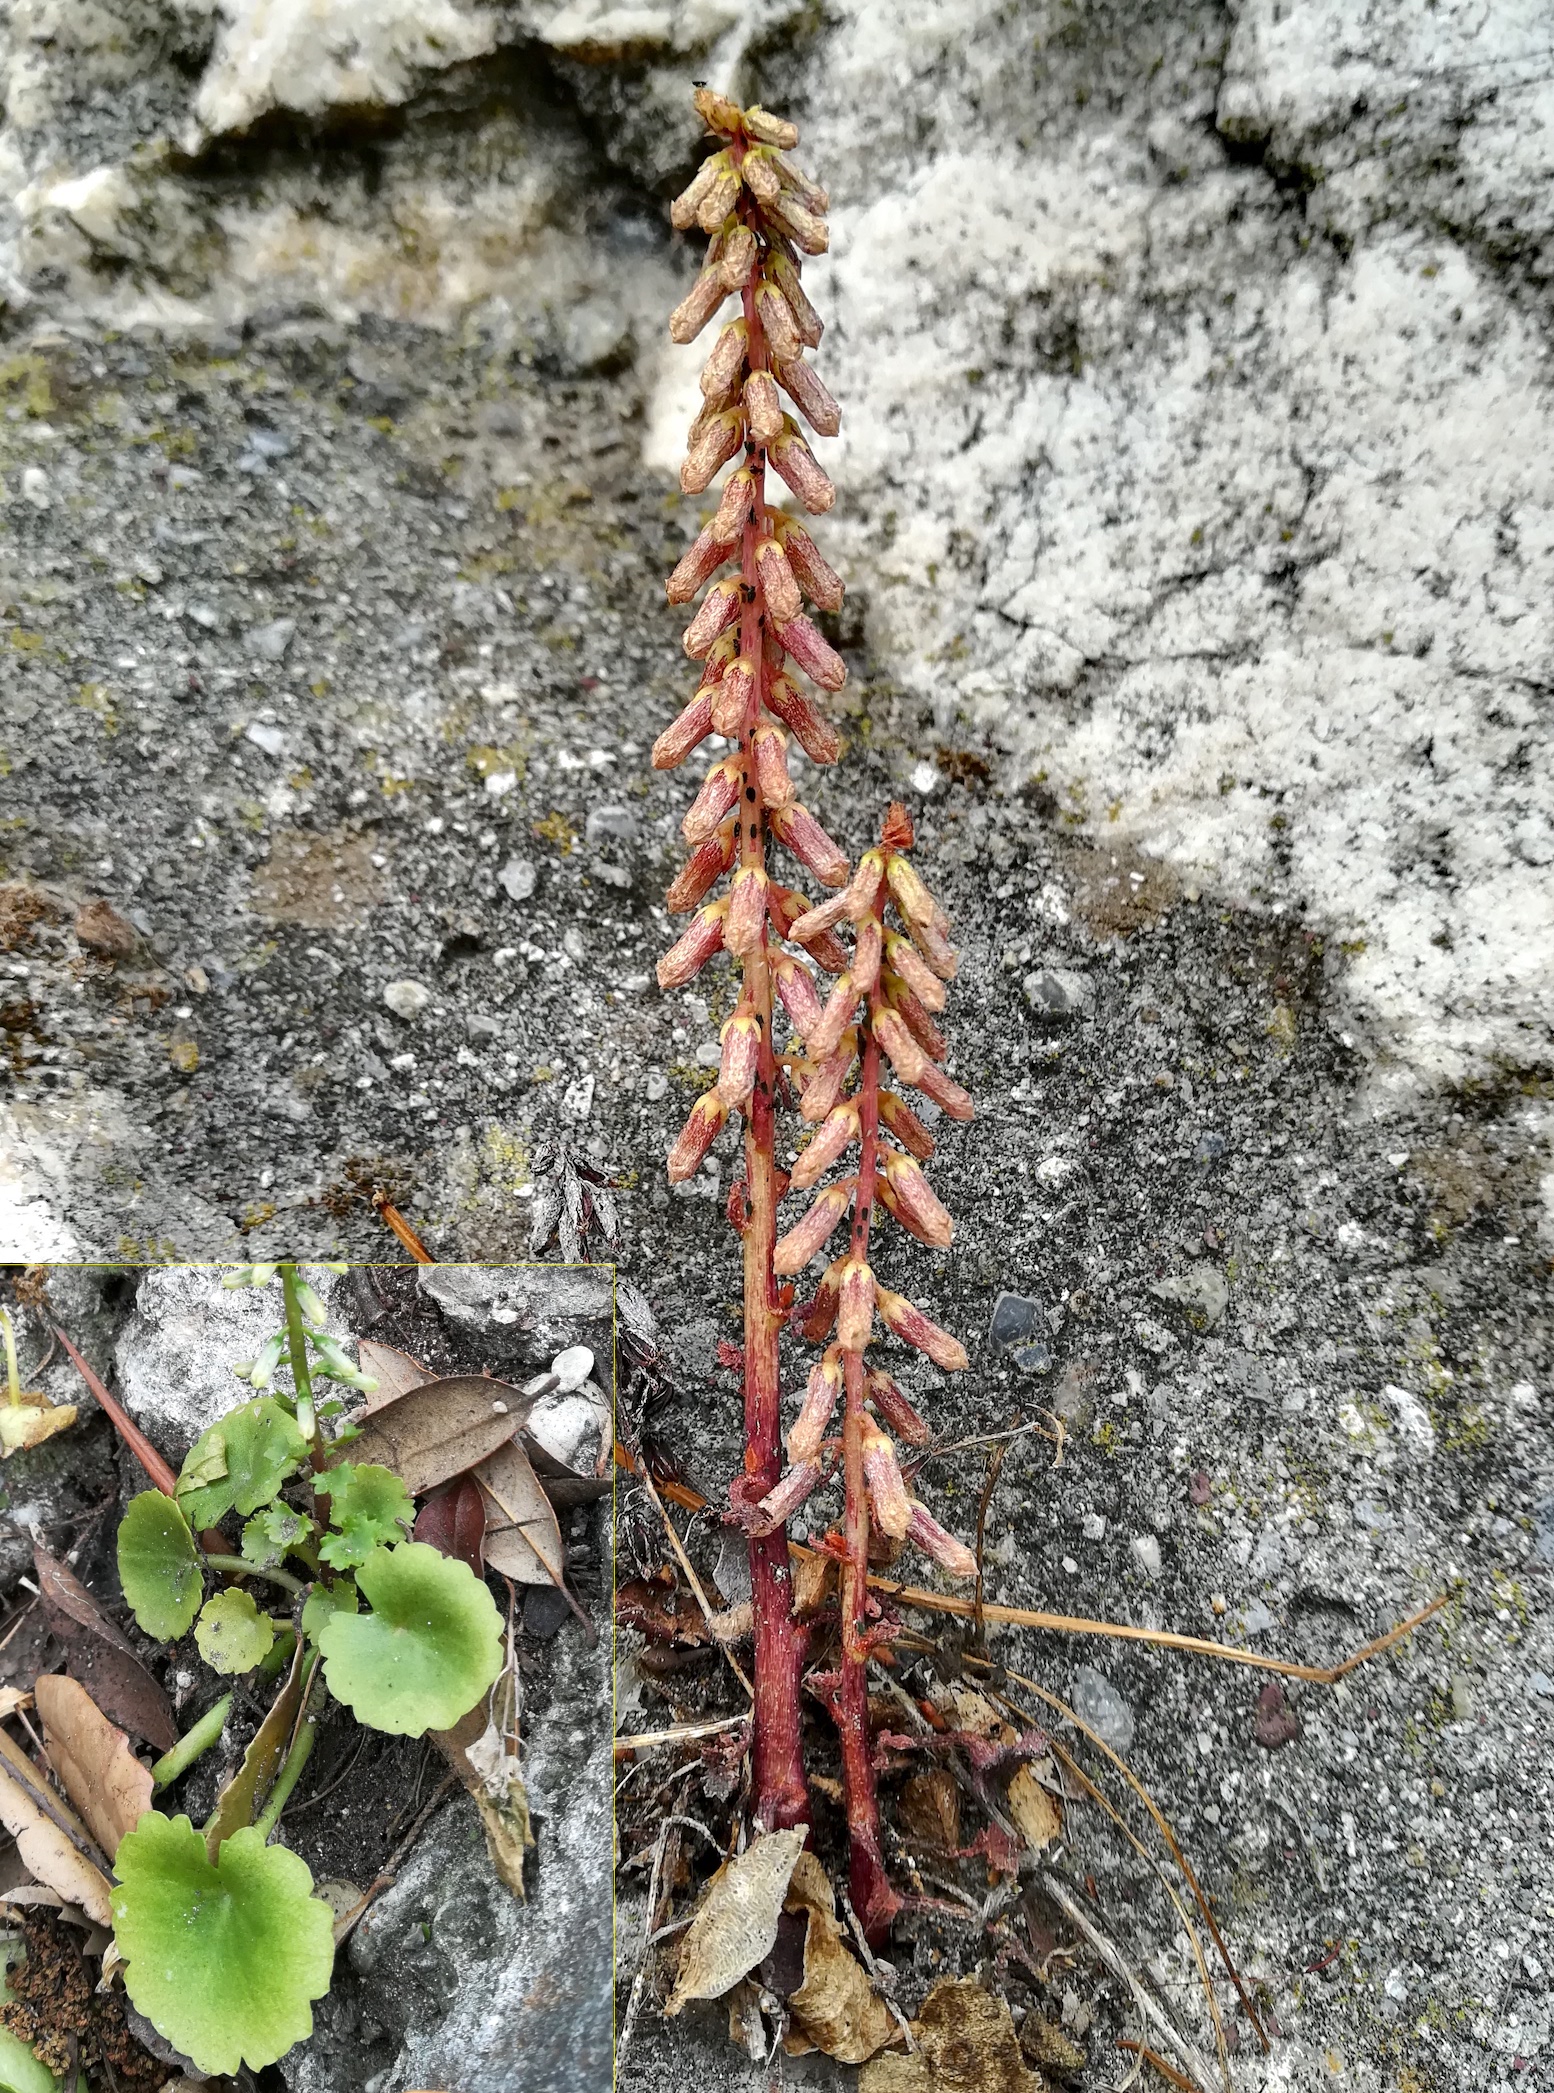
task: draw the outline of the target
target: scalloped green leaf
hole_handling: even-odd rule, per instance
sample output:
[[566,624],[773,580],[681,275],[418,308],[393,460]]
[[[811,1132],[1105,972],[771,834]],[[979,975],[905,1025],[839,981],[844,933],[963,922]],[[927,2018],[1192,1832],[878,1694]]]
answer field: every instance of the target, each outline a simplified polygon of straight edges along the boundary
[[403,1482],[392,1470],[380,1464],[341,1464],[318,1475],[314,1483],[315,1493],[329,1497],[331,1526],[338,1530],[321,1540],[319,1556],[336,1569],[352,1569],[361,1565],[376,1546],[399,1542],[414,1522],[414,1504]]
[[272,1500],[287,1477],[301,1465],[308,1447],[293,1417],[273,1397],[258,1397],[236,1408],[201,1434],[185,1459],[177,1484],[177,1500],[193,1530],[208,1528],[233,1508],[246,1516]]
[[301,1624],[304,1635],[317,1644],[323,1625],[338,1612],[355,1613],[359,1611],[359,1597],[354,1582],[348,1577],[336,1578],[332,1586],[318,1582],[313,1586],[303,1606]]
[[202,1836],[184,1815],[170,1819],[153,1810],[122,1840],[114,1863],[121,1880],[112,1894],[116,1944],[127,1962],[126,1987],[136,2009],[206,2074],[233,2074],[243,2063],[256,2072],[275,2062],[312,2032],[311,2002],[328,1992],[333,1966],[332,1913],[312,1892],[312,1878],[304,1861],[282,1846],[268,1846],[258,1829],[244,1827],[222,1843],[212,1865]]
[[142,1631],[160,1641],[174,1640],[186,1634],[200,1607],[203,1585],[199,1553],[187,1522],[177,1504],[159,1490],[148,1490],[131,1499],[120,1525],[117,1540],[118,1571],[124,1594]]
[[363,1616],[337,1611],[317,1632],[329,1690],[369,1726],[394,1734],[419,1736],[429,1729],[449,1729],[480,1700],[501,1670],[503,1625],[491,1594],[466,1565],[421,1542],[374,1549],[359,1569],[356,1583],[373,1610]]
[[195,1640],[201,1654],[216,1672],[229,1675],[250,1671],[269,1653],[275,1638],[274,1627],[268,1616],[261,1614],[248,1591],[233,1588],[219,1592],[205,1603],[195,1629]]
[[272,1504],[259,1511],[245,1523],[241,1539],[241,1553],[244,1559],[260,1569],[277,1566],[299,1541],[305,1541],[313,1530],[312,1522],[302,1513],[285,1504]]

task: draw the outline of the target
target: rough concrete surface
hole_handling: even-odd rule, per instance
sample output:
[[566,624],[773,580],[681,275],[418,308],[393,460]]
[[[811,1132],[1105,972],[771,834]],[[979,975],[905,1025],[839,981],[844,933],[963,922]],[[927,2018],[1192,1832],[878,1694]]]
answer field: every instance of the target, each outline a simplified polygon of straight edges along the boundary
[[[1062,1397],[1073,1431],[1062,1472],[1011,1455],[994,1508],[995,1597],[1219,1633],[1325,1660],[1449,1581],[1453,1612],[1339,1694],[1291,1688],[1301,1737],[1274,1754],[1252,1742],[1253,1683],[1228,1667],[1009,1636],[1007,1661],[1063,1690],[1091,1662],[1129,1702],[1135,1765],[1173,1815],[1285,2032],[1268,2064],[1237,2056],[1244,2084],[1476,2087],[1548,2072],[1549,1919],[1550,1131],[1550,49],[1543,9],[1436,6],[793,4],[178,7],[35,0],[11,13],[0,184],[11,301],[0,368],[5,525],[4,1021],[14,1077],[0,1177],[18,1255],[384,1252],[367,1194],[386,1187],[448,1258],[522,1252],[538,1141],[558,1128],[622,1178],[620,1263],[649,1293],[689,1380],[677,1425],[714,1490],[734,1466],[732,1390],[703,1378],[735,1315],[724,1158],[672,1200],[657,1163],[703,1077],[727,987],[664,999],[651,984],[687,780],[649,774],[644,751],[688,686],[659,581],[698,521],[670,481],[691,368],[659,342],[692,256],[665,232],[665,201],[694,158],[688,82],[713,77],[794,114],[834,197],[821,367],[846,411],[825,542],[848,578],[844,765],[803,792],[853,851],[891,791],[908,795],[964,951],[950,1036],[982,1117],[946,1138],[938,1182],[961,1227],[947,1258],[903,1257],[912,1288],[974,1346],[969,1387],[920,1390],[949,1431]],[[1187,1998],[1171,1920],[1114,1836],[1079,1819],[1071,1870]],[[642,2083],[750,2071],[711,2014],[638,2030]],[[1000,1291],[1041,1297],[1053,1364],[1029,1381],[981,1341]],[[975,1454],[938,1471],[947,1517],[975,1501]]]

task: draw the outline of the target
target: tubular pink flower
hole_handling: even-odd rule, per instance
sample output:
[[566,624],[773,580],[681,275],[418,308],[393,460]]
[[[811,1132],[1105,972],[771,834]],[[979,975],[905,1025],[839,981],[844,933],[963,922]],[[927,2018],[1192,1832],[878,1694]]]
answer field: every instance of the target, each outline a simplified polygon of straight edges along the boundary
[[704,584],[730,556],[729,545],[717,542],[710,527],[703,529],[676,566],[665,585],[668,601],[677,605],[690,601]]
[[875,1303],[881,1318],[898,1337],[922,1351],[944,1371],[963,1371],[969,1362],[964,1346],[903,1296],[884,1288],[877,1288]]
[[732,405],[738,395],[744,374],[749,331],[741,318],[727,323],[720,332],[701,374],[700,389],[706,404],[720,409]]
[[749,1010],[741,1009],[725,1023],[720,1036],[721,1054],[717,1093],[723,1104],[731,1110],[741,1107],[750,1095],[757,1077],[761,1031],[759,1020]]
[[847,879],[849,871],[848,859],[811,813],[799,801],[773,815],[772,827],[779,839],[790,852],[827,887],[841,887]]
[[719,582],[710,590],[684,633],[682,642],[685,653],[692,659],[704,659],[720,636],[739,620],[743,607],[743,596],[740,581],[729,578]]
[[779,1239],[774,1251],[773,1268],[779,1275],[791,1275],[802,1270],[823,1247],[849,1209],[855,1179],[847,1179],[822,1191],[815,1199],[802,1219]]
[[790,1173],[790,1186],[796,1190],[806,1190],[812,1187],[859,1137],[859,1118],[856,1106],[850,1102],[844,1102],[827,1115],[806,1147],[801,1151]]
[[835,692],[845,685],[847,678],[846,666],[808,617],[802,614],[777,627],[779,641],[791,657],[822,688]]
[[841,579],[823,558],[808,531],[795,519],[783,517],[777,520],[775,530],[802,590],[820,610],[835,614],[840,608],[845,595]]
[[931,1443],[931,1432],[891,1375],[882,1369],[870,1369],[866,1375],[866,1393],[878,1414],[897,1438],[914,1447],[924,1447]]
[[876,1522],[884,1533],[897,1540],[906,1538],[911,1516],[911,1504],[893,1444],[887,1435],[866,1421],[863,1433],[862,1467]]
[[757,371],[750,374],[744,382],[741,398],[751,441],[760,446],[767,446],[781,433],[784,417],[777,386],[769,371]]
[[976,1558],[972,1551],[940,1525],[919,1501],[913,1500],[906,1535],[908,1541],[952,1576],[961,1579],[975,1578],[977,1572]]
[[822,765],[834,764],[840,752],[840,742],[834,730],[793,682],[785,676],[776,676],[768,685],[766,701],[770,710],[789,728],[812,762]]
[[859,1000],[859,993],[849,969],[840,976],[833,987],[819,1019],[805,1039],[808,1058],[822,1063],[835,1053],[851,1021]]
[[936,1150],[933,1137],[906,1102],[893,1092],[882,1089],[880,1096],[880,1120],[904,1147],[920,1161],[928,1160]]
[[742,769],[736,759],[728,758],[713,766],[706,775],[695,799],[682,819],[681,832],[686,842],[693,846],[709,838],[738,800],[742,785]]
[[791,418],[785,416],[782,432],[770,443],[767,453],[771,463],[810,514],[827,512],[835,503],[835,486],[819,465]]
[[734,824],[728,819],[712,838],[697,846],[666,893],[665,902],[671,914],[683,913],[698,906],[732,862],[735,846]]
[[757,550],[757,571],[764,596],[772,617],[780,629],[802,614],[802,601],[797,581],[780,544],[773,538],[763,542]]
[[800,1108],[802,1117],[809,1123],[818,1123],[827,1117],[839,1101],[842,1089],[856,1052],[856,1035],[848,1032],[833,1054],[817,1066],[805,1087]]
[[812,1367],[800,1412],[787,1436],[787,1448],[790,1460],[796,1464],[814,1459],[819,1452],[842,1390],[843,1374],[839,1347],[832,1344]]
[[802,1039],[820,1015],[822,1008],[813,977],[805,963],[791,955],[777,951],[772,954],[770,962],[777,993],[793,1027]]
[[952,1241],[954,1229],[953,1219],[934,1193],[919,1164],[909,1156],[880,1144],[879,1154],[885,1177],[883,1192],[888,1193],[891,1210],[919,1241],[936,1248],[947,1248]]
[[862,1352],[868,1344],[874,1313],[880,1296],[872,1269],[866,1260],[853,1257],[848,1259],[841,1277],[838,1306],[837,1341],[844,1351]]
[[727,901],[719,901],[702,908],[678,942],[660,958],[657,967],[657,977],[660,988],[667,992],[686,986],[717,951],[724,948],[724,922],[728,907]]
[[786,1523],[820,1484],[824,1472],[820,1460],[809,1460],[789,1468],[774,1489],[752,1507],[748,1515],[748,1530],[757,1534],[774,1532]]
[[816,372],[800,356],[791,360],[778,362],[776,366],[777,381],[818,434],[831,437],[839,433],[841,418],[839,406]]
[[723,932],[723,944],[729,952],[742,957],[757,950],[765,934],[767,874],[757,866],[746,866],[736,874],[730,890],[727,917]]
[[732,739],[738,739],[743,731],[755,694],[755,666],[748,656],[741,655],[732,661],[724,673],[711,700],[711,723],[714,730]]
[[780,728],[767,724],[755,728],[751,740],[760,790],[767,805],[774,808],[788,805],[795,798],[795,788],[787,767],[786,750],[786,737]]
[[707,1091],[697,1101],[667,1159],[667,1172],[670,1183],[684,1182],[696,1173],[727,1118],[728,1111],[716,1091]]
[[927,1010],[941,1012],[947,1004],[947,993],[943,983],[907,938],[893,930],[885,933],[885,964],[918,999]]
[[662,771],[678,767],[700,744],[712,730],[711,705],[710,696],[699,690],[675,721],[659,735],[653,746],[651,758],[653,768]]

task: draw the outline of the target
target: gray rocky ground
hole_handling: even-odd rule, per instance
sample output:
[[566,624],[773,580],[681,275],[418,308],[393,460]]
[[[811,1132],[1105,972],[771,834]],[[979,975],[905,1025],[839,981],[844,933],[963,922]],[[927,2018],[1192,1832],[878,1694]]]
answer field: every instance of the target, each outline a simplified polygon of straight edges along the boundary
[[[664,234],[664,201],[692,157],[688,80],[726,78],[797,116],[836,200],[822,366],[847,408],[832,547],[849,580],[845,765],[804,793],[854,850],[891,791],[908,795],[965,953],[951,1037],[982,1116],[946,1139],[939,1183],[961,1226],[952,1254],[903,1267],[974,1348],[970,1387],[924,1391],[950,1430],[1055,1400],[1074,1428],[1062,1473],[1012,1455],[994,1507],[996,1597],[1231,1635],[1325,1660],[1448,1582],[1454,1610],[1341,1692],[1291,1689],[1301,1737],[1274,1754],[1252,1742],[1253,1683],[1228,1668],[1009,1636],[1006,1660],[1062,1689],[1091,1661],[1129,1702],[1135,1764],[1179,1822],[1287,2036],[1244,2084],[1478,2087],[1549,2071],[1551,1375],[1549,591],[1549,37],[1540,9],[1321,4],[1091,8],[885,4],[456,9],[144,7],[113,33],[77,0],[13,12],[3,153],[12,295],[0,372],[6,634],[4,1013],[13,1077],[3,1181],[16,1255],[382,1252],[366,1193],[388,1187],[445,1256],[505,1257],[527,1246],[538,1143],[558,1129],[621,1175],[621,1267],[649,1292],[688,1380],[677,1426],[708,1485],[733,1462],[731,1390],[707,1379],[714,1339],[734,1332],[736,1273],[720,1214],[728,1158],[672,1199],[657,1163],[703,1077],[726,989],[664,999],[651,984],[685,783],[644,766],[685,678],[657,582],[696,523],[670,486],[687,373],[657,342],[690,256]],[[1186,1996],[1168,1915],[1081,1816],[1072,1867]],[[710,2017],[637,2035],[643,2084],[747,2071]],[[1052,1366],[1028,1381],[981,1340],[1000,1291],[1040,1297]],[[950,1512],[977,1488],[977,1457],[941,1472]]]

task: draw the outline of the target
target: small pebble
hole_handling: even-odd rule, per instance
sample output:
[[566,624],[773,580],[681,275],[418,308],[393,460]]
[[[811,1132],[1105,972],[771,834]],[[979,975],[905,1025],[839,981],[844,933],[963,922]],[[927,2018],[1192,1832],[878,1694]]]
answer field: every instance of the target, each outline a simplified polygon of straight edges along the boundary
[[537,878],[536,868],[533,862],[521,857],[515,857],[506,863],[497,875],[499,883],[512,901],[523,901],[532,896],[535,890]]
[[1135,1717],[1129,1704],[1106,1676],[1091,1666],[1081,1666],[1075,1671],[1071,1695],[1071,1704],[1075,1712],[1106,1743],[1119,1752],[1125,1752],[1133,1740],[1135,1729]]
[[578,1345],[563,1350],[552,1362],[551,1372],[557,1377],[557,1393],[568,1394],[581,1387],[591,1376],[595,1363],[594,1353],[586,1346]]
[[1227,1152],[1227,1142],[1221,1134],[1211,1130],[1207,1130],[1199,1135],[1192,1152],[1192,1161],[1202,1166],[1206,1166],[1222,1159]]
[[423,1013],[432,1001],[431,991],[424,985],[413,980],[405,979],[387,983],[382,992],[382,1000],[391,1011],[404,1019],[412,1019]]
[[1090,1512],[1084,1518],[1082,1524],[1082,1532],[1085,1539],[1091,1542],[1099,1542],[1104,1538],[1107,1526],[1106,1517],[1096,1512]]
[[1254,1742],[1269,1752],[1283,1748],[1299,1736],[1299,1724],[1281,1685],[1275,1681],[1264,1687],[1258,1695],[1253,1727]]
[[1143,1574],[1153,1581],[1159,1578],[1162,1573],[1162,1554],[1158,1539],[1153,1534],[1134,1535],[1130,1544],[1132,1554]]
[[1035,1015],[1050,1022],[1068,1022],[1084,1014],[1091,1007],[1093,992],[1087,977],[1079,973],[1062,969],[1042,969],[1025,977],[1023,988],[1027,1003]]

